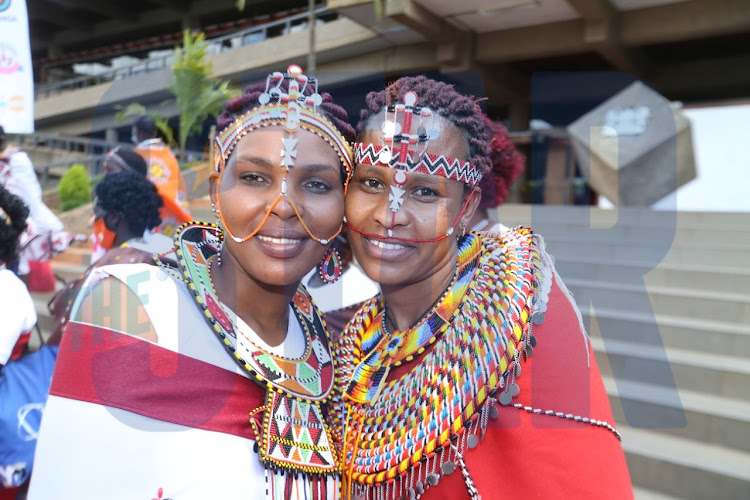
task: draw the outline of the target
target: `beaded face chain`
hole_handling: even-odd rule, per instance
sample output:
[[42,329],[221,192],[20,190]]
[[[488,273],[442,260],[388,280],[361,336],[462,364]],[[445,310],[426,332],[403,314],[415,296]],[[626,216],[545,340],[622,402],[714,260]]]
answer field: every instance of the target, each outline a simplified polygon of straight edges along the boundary
[[[296,479],[296,472],[333,475],[340,470],[338,453],[333,447],[333,436],[324,418],[321,406],[330,396],[334,380],[335,362],[330,350],[330,339],[324,322],[304,287],[300,285],[291,304],[295,319],[301,325],[305,339],[304,353],[300,357],[290,358],[269,352],[242,332],[224,308],[216,293],[210,273],[211,264],[217,257],[223,235],[214,224],[200,223],[189,223],[180,227],[176,235],[174,252],[178,261],[179,278],[186,284],[209,326],[228,353],[241,368],[266,389],[265,405],[250,411],[249,423],[253,428],[261,460],[272,474],[288,469],[287,480]],[[257,422],[256,415],[260,416],[261,424]]]
[[[278,202],[283,198],[288,202],[310,237],[325,246],[343,230],[343,223],[334,234],[327,237],[320,237],[313,234],[302,218],[296,205],[289,195],[286,176],[297,158],[297,139],[294,134],[301,128],[319,136],[334,149],[346,171],[344,189],[345,193],[353,171],[353,156],[350,144],[328,119],[317,112],[317,108],[322,102],[322,97],[318,92],[317,79],[304,75],[298,65],[290,65],[286,74],[275,72],[269,75],[266,80],[266,90],[258,97],[259,105],[238,118],[218,134],[215,140],[215,167],[218,173],[224,169],[234,148],[245,135],[259,128],[271,126],[282,126],[287,136],[282,138],[282,147],[280,151],[281,163],[285,170],[285,175],[281,185],[281,190],[267,210],[265,215],[258,227],[242,238],[234,234],[226,223],[221,208],[221,174],[218,180],[217,204],[219,216],[226,231],[235,242],[242,243],[257,235],[263,226]],[[305,92],[309,84],[314,86],[313,93],[307,96]],[[288,91],[284,92],[281,87],[284,81],[289,81]]]
[[[537,342],[533,332],[534,325],[543,323],[553,272],[543,262],[536,239],[527,228],[518,228],[495,238],[471,233],[464,245],[479,245],[479,255],[471,281],[447,327],[417,366],[401,377],[383,382],[370,378],[371,383],[383,385],[376,397],[363,404],[347,390],[346,380],[354,376],[361,377],[360,365],[379,349],[384,356],[387,343],[373,340],[372,330],[382,330],[382,298],[371,299],[354,318],[342,335],[339,357],[342,365],[342,390],[337,390],[336,403],[347,412],[335,422],[344,430],[344,489],[350,495],[378,498],[418,498],[426,489],[437,485],[441,477],[460,470],[470,496],[479,499],[479,494],[463,459],[464,449],[477,447],[489,421],[498,417],[497,403],[549,415],[561,415],[511,404],[520,391],[515,379],[521,376],[521,361],[532,355]],[[473,254],[465,251],[458,261],[464,267]],[[589,419],[564,415],[563,418],[590,423]],[[593,423],[610,430],[614,429],[606,423]]]

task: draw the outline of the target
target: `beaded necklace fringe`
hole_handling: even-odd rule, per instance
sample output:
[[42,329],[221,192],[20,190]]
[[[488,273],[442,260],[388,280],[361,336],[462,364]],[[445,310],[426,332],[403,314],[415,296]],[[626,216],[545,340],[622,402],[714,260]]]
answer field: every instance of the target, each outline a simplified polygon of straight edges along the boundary
[[157,263],[186,285],[201,311],[209,327],[238,366],[266,390],[265,405],[249,411],[248,424],[253,428],[255,439],[254,449],[265,469],[265,497],[274,500],[289,499],[294,492],[300,499],[323,500],[328,496],[328,478],[332,478],[336,490],[340,480],[340,459],[334,438],[321,406],[329,400],[334,382],[335,360],[331,354],[329,333],[311,298],[301,284],[291,305],[305,336],[305,351],[299,358],[289,358],[268,352],[244,334],[217,297],[210,271],[212,262],[218,255],[224,235],[215,224],[195,222],[182,225],[175,235],[175,246],[172,250],[178,260],[178,267],[169,266],[160,260],[165,254],[154,257]]
[[[342,335],[339,358],[343,373],[334,400],[339,415],[334,423],[344,433],[342,498],[375,499],[418,498],[430,487],[436,486],[442,477],[459,470],[471,498],[481,498],[463,458],[466,449],[478,446],[490,420],[498,417],[498,403],[538,414],[544,414],[606,428],[619,438],[619,433],[609,424],[583,417],[531,408],[512,402],[520,391],[515,379],[521,375],[522,362],[533,353],[537,340],[533,332],[534,326],[543,323],[554,272],[551,260],[544,250],[543,242],[526,228],[519,228],[499,235],[483,236],[473,233],[460,240],[458,276],[469,277],[467,284],[456,278],[441,299],[412,330],[400,332],[407,342],[395,342],[383,326],[383,297],[371,299],[358,313]],[[413,359],[414,353],[423,353],[434,344],[417,366],[404,376],[385,382],[389,366]],[[437,311],[451,312],[443,324],[434,321]],[[432,335],[418,334],[417,330],[425,324],[433,325]],[[378,367],[371,362],[374,357],[382,362]]]

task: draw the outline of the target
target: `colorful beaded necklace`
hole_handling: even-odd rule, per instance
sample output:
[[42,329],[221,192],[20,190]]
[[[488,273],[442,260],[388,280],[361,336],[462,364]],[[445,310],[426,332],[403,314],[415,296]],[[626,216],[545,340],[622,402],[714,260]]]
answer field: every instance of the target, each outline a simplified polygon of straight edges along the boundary
[[[250,423],[253,427],[261,461],[271,474],[286,475],[287,481],[295,480],[298,473],[336,475],[340,470],[339,456],[333,446],[333,435],[323,416],[321,405],[329,399],[334,382],[335,362],[331,354],[328,332],[310,296],[300,284],[291,305],[295,316],[302,328],[305,339],[304,353],[299,358],[289,358],[268,352],[241,332],[223,308],[214,288],[210,272],[212,261],[218,256],[223,238],[223,232],[214,224],[194,222],[182,225],[175,235],[175,252],[182,275],[180,279],[185,282],[208,324],[226,350],[239,366],[255,380],[266,388],[265,405],[250,412]],[[258,424],[255,417],[262,414],[262,424]]]
[[[383,297],[372,298],[359,312],[342,335],[340,362],[344,371],[342,380],[352,380],[340,392],[346,406],[344,449],[345,490],[350,494],[387,498],[417,497],[430,485],[436,485],[441,476],[461,467],[471,493],[473,485],[462,463],[461,454],[465,446],[476,446],[479,427],[484,428],[494,406],[494,397],[499,391],[501,401],[506,404],[519,393],[515,378],[520,372],[521,357],[533,353],[532,312],[536,304],[546,301],[541,284],[550,273],[543,268],[535,239],[530,230],[521,227],[497,238],[472,233],[461,240],[457,275],[444,296],[416,327],[400,334],[409,340],[389,351],[391,340],[383,326]],[[387,367],[409,359],[415,353],[425,353],[419,364],[402,377],[386,381]],[[425,324],[433,325],[430,335],[416,331]],[[374,391],[367,385],[380,386]]]

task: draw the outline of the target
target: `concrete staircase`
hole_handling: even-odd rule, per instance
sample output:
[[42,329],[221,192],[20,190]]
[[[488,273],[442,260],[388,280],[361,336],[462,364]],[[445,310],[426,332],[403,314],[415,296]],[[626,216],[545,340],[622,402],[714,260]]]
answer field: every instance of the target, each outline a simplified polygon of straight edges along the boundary
[[674,216],[635,209],[612,212],[580,207],[535,207],[512,205],[501,207],[498,219],[508,226],[529,225],[543,235],[561,276],[577,300],[588,325],[597,360],[623,442],[637,499],[673,498],[750,498],[750,252],[750,214],[680,213]]

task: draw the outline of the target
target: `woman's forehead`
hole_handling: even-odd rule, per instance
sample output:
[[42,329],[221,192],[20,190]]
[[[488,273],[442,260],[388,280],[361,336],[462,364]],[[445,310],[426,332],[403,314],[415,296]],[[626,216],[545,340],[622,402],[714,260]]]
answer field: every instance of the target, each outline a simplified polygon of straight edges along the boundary
[[[430,154],[455,158],[465,161],[469,159],[469,143],[465,133],[446,118],[440,115],[434,114],[434,118],[424,118],[424,124],[435,127],[438,132],[437,138],[430,140],[426,152]],[[382,126],[385,116],[383,112],[372,116],[365,130],[359,134],[359,142],[379,145],[383,143],[383,134]],[[411,134],[415,133],[420,124],[419,118],[413,117]],[[403,114],[399,114],[397,118],[398,123],[403,125]],[[393,113],[389,113],[388,120],[393,122]],[[423,145],[421,144],[418,147],[421,152]]]

